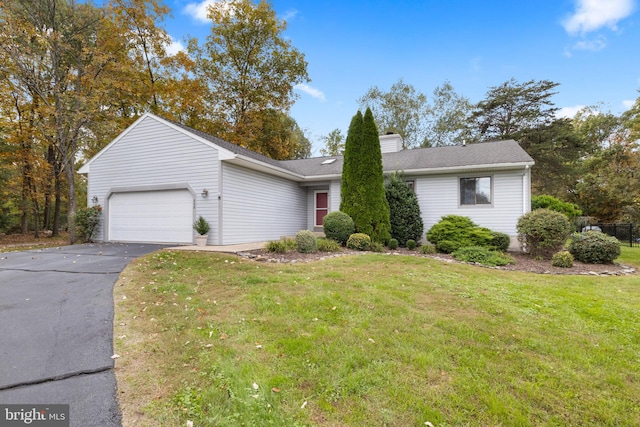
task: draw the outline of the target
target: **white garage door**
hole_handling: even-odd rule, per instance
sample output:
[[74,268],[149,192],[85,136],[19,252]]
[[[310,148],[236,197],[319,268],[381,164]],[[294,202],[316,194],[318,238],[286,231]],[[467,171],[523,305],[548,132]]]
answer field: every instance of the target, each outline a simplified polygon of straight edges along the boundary
[[134,242],[193,243],[193,196],[188,190],[167,190],[165,191],[149,191],[116,193],[112,194],[109,200],[109,240],[113,241]]

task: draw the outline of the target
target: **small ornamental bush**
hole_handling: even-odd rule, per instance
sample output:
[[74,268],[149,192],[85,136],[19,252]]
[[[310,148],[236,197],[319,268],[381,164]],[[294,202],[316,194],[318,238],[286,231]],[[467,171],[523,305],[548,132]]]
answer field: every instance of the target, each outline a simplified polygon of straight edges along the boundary
[[429,243],[426,243],[420,247],[420,253],[426,255],[435,254],[436,252],[436,248],[433,244]]
[[573,267],[574,258],[570,252],[564,250],[559,252],[558,252],[552,256],[551,262],[551,266],[564,268],[569,268]]
[[369,248],[370,251],[379,253],[384,252],[385,248],[383,244],[379,242],[372,242]]
[[282,254],[287,252],[288,248],[286,244],[283,240],[279,240],[275,241],[270,241],[265,245],[265,249],[269,252]]
[[317,238],[317,245],[318,251],[323,252],[336,252],[341,251],[342,247],[340,243],[332,239],[324,238]]
[[350,236],[346,244],[347,248],[362,251],[368,250],[371,244],[371,238],[367,234],[361,233],[355,233]]
[[440,240],[435,246],[438,252],[449,254],[455,251],[461,247],[460,243],[449,240]]
[[317,239],[315,235],[312,231],[308,230],[300,230],[296,235],[295,242],[296,240],[297,248],[298,252],[303,253],[312,253],[317,251]]
[[281,239],[276,241],[270,241],[265,245],[265,249],[269,252],[276,253],[285,253],[297,249],[297,244],[295,239],[287,237]]
[[326,237],[334,240],[338,242],[342,245],[345,245],[350,235],[354,233],[355,227],[353,219],[346,213],[339,211],[334,211],[326,215],[323,220],[323,229]]
[[571,224],[564,214],[547,209],[537,209],[526,214],[520,217],[517,224],[518,238],[522,245],[524,252],[528,253],[535,257],[541,257],[545,259],[549,259],[564,246],[571,232]]
[[389,240],[388,247],[390,250],[394,250],[398,248],[399,244],[398,240],[394,238],[393,238]]
[[472,262],[488,266],[502,266],[514,263],[513,258],[507,255],[490,249],[486,247],[476,246],[462,247],[451,254],[455,259],[466,262]]
[[620,242],[614,237],[610,236],[598,231],[589,231],[582,233],[575,233],[571,241],[568,249],[575,259],[582,262],[587,263],[605,264],[612,263],[620,254]]
[[203,235],[207,235],[210,230],[210,226],[209,224],[203,216],[199,216],[197,220],[194,222],[193,227],[196,232],[200,235],[205,236]]
[[490,244],[491,247],[501,252],[505,252],[509,249],[510,243],[510,236],[505,233],[491,231],[492,237]]
[[91,242],[100,222],[102,214],[102,208],[99,204],[94,206],[81,209],[78,209],[75,218],[76,234],[86,242]]
[[407,249],[412,250],[413,250],[416,248],[417,244],[415,240],[411,239],[408,239],[406,243]]
[[436,245],[437,250],[446,253],[450,253],[461,247],[470,246],[490,246],[494,237],[492,231],[486,228],[480,227],[473,222],[470,218],[456,215],[447,215],[442,217],[440,221],[432,226],[426,234],[427,240]]

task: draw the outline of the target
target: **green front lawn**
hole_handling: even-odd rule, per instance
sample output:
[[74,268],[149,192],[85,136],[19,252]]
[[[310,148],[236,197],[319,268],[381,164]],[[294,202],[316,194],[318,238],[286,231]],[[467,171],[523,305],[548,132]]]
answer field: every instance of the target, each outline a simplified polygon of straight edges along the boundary
[[[306,425],[331,426],[423,426],[428,422],[436,426],[640,425],[640,281],[637,276],[609,277],[533,275],[443,262],[427,258],[368,254],[293,265],[257,263],[226,255],[161,251],[136,260],[126,269],[114,290],[116,305],[115,336],[116,372],[125,425],[196,426],[283,426]],[[640,248],[623,249],[623,262],[640,264]]]

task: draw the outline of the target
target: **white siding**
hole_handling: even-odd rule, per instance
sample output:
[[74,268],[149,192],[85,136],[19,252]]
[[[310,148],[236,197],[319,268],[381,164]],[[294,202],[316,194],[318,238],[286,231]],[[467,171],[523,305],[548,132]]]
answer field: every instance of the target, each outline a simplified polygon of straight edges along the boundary
[[[478,225],[513,236],[517,235],[516,228],[517,220],[524,212],[527,202],[523,197],[523,179],[527,180],[523,170],[519,171],[501,172],[483,172],[473,175],[441,175],[416,178],[416,193],[418,197],[423,218],[425,232],[445,215],[452,214],[470,217]],[[459,178],[469,176],[493,176],[493,184],[492,193],[493,201],[492,205],[460,206],[459,201]]]
[[[209,234],[209,244],[215,244],[218,238],[218,210],[217,206],[218,178],[218,154],[217,150],[178,131],[151,117],[147,117],[141,121],[118,141],[96,158],[90,166],[88,196],[89,202],[95,195],[103,207],[108,208],[107,194],[114,189],[126,189],[131,190],[148,188],[159,189],[165,186],[171,188],[176,186],[190,188],[195,194],[195,210],[191,222],[200,214],[208,220],[212,228]],[[104,230],[108,229],[108,220],[104,220],[96,240],[109,239]],[[209,196],[205,199],[200,194],[205,187],[209,190]],[[108,218],[108,212],[104,212],[103,218]]]
[[337,180],[330,183],[329,204],[330,209],[328,210],[331,212],[340,210],[341,198],[341,181]]
[[223,237],[221,244],[227,245],[240,243],[276,240],[283,236],[293,236],[300,230],[307,228],[307,190],[294,182],[241,167],[225,163],[222,170],[222,205],[223,217],[222,221]]

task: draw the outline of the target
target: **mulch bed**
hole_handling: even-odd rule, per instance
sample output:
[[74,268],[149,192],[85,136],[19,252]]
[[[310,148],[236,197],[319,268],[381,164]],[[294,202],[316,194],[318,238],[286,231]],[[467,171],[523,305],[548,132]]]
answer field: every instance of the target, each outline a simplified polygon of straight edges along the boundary
[[[636,268],[629,266],[625,266],[617,263],[611,264],[587,264],[575,261],[572,268],[566,268],[552,267],[550,260],[538,260],[528,255],[517,252],[508,252],[515,260],[515,264],[499,267],[489,267],[504,270],[529,272],[540,274],[607,275],[616,275],[635,274]],[[344,249],[339,252],[328,253],[322,252],[307,254],[291,251],[284,254],[271,253],[263,249],[243,252],[241,255],[256,261],[280,263],[291,263],[317,261],[337,256],[354,255],[369,253]],[[446,262],[452,262],[461,263],[448,254],[423,255],[416,251],[411,251],[404,248],[400,248],[396,250],[383,252],[389,255],[402,255],[434,258]]]

